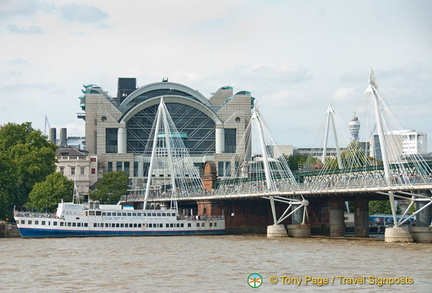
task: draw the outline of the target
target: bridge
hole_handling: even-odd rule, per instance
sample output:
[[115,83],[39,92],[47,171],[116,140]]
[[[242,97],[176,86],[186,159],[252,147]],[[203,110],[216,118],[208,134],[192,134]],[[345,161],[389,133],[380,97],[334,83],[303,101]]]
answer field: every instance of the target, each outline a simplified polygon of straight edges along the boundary
[[[402,225],[416,216],[430,222],[432,179],[432,170],[416,149],[405,153],[399,151],[407,138],[392,113],[385,99],[379,90],[372,70],[365,95],[371,105],[365,115],[374,119],[369,130],[379,147],[374,157],[368,153],[367,147],[355,138],[350,141],[347,146],[341,147],[336,124],[337,116],[331,104],[327,110],[324,134],[324,146],[321,160],[312,161],[314,168],[312,172],[304,173],[296,180],[288,165],[287,160],[277,146],[258,106],[254,109],[248,126],[236,152],[225,166],[225,176],[216,180],[214,168],[211,164],[204,166],[208,173],[201,176],[186,148],[181,133],[177,130],[161,97],[154,125],[144,153],[150,159],[147,177],[133,178],[133,190],[121,200],[125,202],[143,202],[144,206],[151,202],[169,203],[177,207],[178,202],[185,201],[222,200],[264,198],[269,200],[274,224],[268,227],[268,236],[277,236],[286,235],[286,229],[281,223],[291,216],[295,220],[296,228],[301,229],[307,228],[309,199],[315,197],[331,197],[334,202],[330,204],[330,216],[337,227],[343,219],[343,205],[337,198],[348,194],[353,195],[376,194],[388,197],[392,212],[394,227],[386,232],[386,241],[409,241],[411,235]],[[397,199],[410,202],[398,217],[397,213]],[[336,152],[336,156],[327,156],[327,149],[332,137]],[[365,216],[363,202],[361,216],[363,229],[367,229],[368,221]],[[285,209],[278,215],[275,202],[287,204]],[[411,212],[415,204],[416,210]]]

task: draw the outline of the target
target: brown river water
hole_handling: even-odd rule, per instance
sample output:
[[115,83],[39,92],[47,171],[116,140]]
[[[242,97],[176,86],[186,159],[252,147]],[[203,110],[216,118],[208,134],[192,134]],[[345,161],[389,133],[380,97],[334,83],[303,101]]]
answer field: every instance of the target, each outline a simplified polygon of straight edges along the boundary
[[[381,239],[362,240],[353,238],[335,239],[316,237],[305,239],[285,238],[269,239],[264,236],[228,236],[221,236],[80,238],[40,239],[0,238],[0,292],[294,292],[379,292],[432,292],[432,244],[416,244],[386,243]],[[248,276],[254,273],[259,274],[262,278],[251,285],[262,284],[257,288],[249,287]]]

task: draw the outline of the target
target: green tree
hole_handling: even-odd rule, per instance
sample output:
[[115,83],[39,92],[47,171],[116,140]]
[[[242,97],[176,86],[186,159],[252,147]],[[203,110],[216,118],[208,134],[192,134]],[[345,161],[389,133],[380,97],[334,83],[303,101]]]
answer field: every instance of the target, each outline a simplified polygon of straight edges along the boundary
[[103,174],[101,179],[96,183],[96,189],[90,193],[90,198],[93,200],[97,200],[103,203],[110,204],[114,204],[118,202],[121,196],[126,194],[128,187],[129,183],[129,179],[127,174],[123,171],[118,171],[116,172],[111,172]]
[[392,213],[390,204],[389,200],[376,200],[374,201],[369,201],[369,213],[370,215],[377,214],[390,214]]
[[47,176],[45,181],[43,182],[36,183],[33,188],[29,195],[29,200],[26,205],[27,208],[34,208],[38,210],[43,210],[47,209],[51,212],[53,212],[57,206],[57,205],[62,199],[65,201],[71,201],[73,196],[74,182],[68,179],[60,173],[56,172]]
[[47,176],[55,171],[55,151],[57,147],[53,144],[47,141],[46,137],[38,130],[33,129],[30,122],[26,122],[21,124],[10,123],[0,126],[0,180],[1,184],[0,189],[0,218],[11,218],[13,206],[21,207],[27,202],[28,196],[35,183],[44,181]]

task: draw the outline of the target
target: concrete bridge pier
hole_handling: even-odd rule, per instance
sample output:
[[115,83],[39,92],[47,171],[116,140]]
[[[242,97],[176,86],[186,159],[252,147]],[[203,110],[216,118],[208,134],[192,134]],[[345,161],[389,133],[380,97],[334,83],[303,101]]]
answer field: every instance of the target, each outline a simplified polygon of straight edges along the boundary
[[[428,206],[418,213],[416,217],[416,226],[410,227],[410,231],[414,241],[422,243],[432,243],[432,227],[431,223],[432,217],[432,206]],[[425,206],[429,202],[416,202],[416,209],[418,210]]]
[[282,224],[275,224],[267,226],[267,237],[287,237],[288,235],[287,230],[286,230],[284,225]]
[[303,216],[305,207],[304,206],[295,211],[292,215],[292,224],[287,224],[288,235],[292,237],[301,238],[306,238],[310,237],[311,233],[311,226],[312,225],[303,223]]
[[354,233],[356,237],[369,237],[369,226],[368,205],[368,200],[364,198],[360,197],[356,197],[354,200]]
[[345,206],[344,199],[340,197],[332,197],[329,199],[329,203],[330,225],[330,236],[332,237],[336,237],[345,236],[345,227],[344,210]]

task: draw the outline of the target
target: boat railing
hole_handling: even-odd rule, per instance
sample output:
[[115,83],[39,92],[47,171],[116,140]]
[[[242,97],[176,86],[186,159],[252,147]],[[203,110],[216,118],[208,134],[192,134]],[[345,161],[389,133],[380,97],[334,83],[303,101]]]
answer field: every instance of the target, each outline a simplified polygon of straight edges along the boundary
[[212,216],[206,215],[195,215],[193,216],[177,216],[178,220],[183,220],[202,221],[207,221],[220,220],[224,220],[226,216],[222,215],[210,215]]
[[15,212],[14,216],[17,217],[24,217],[41,218],[57,218],[56,214],[52,213],[31,212],[30,212]]

